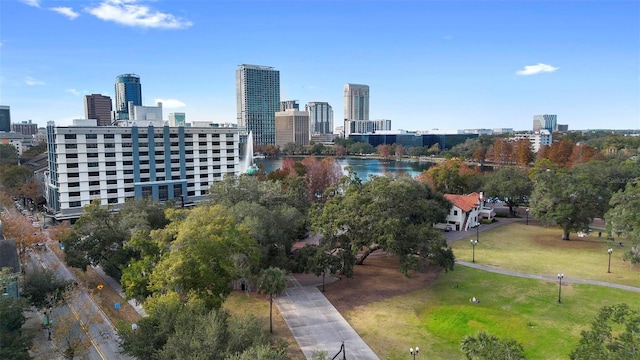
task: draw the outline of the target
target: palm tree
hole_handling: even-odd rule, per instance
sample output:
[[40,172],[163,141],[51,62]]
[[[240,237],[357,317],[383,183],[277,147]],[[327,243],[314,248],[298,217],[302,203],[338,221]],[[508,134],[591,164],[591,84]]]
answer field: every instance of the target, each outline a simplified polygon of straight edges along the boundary
[[460,349],[465,355],[468,360],[477,359],[519,360],[525,359],[523,346],[515,340],[511,339],[500,339],[481,330],[476,336],[466,335],[462,340],[460,344]]
[[279,268],[270,267],[270,268],[263,270],[260,275],[259,282],[258,286],[260,291],[269,295],[270,305],[270,332],[273,333],[272,324],[272,309],[273,299],[275,295],[281,294],[285,290],[287,282],[286,272]]

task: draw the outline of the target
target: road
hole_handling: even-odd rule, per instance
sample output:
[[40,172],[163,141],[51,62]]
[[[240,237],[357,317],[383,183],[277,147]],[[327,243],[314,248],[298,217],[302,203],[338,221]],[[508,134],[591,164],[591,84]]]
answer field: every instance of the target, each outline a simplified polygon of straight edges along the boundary
[[[71,317],[75,318],[81,330],[91,343],[89,350],[88,359],[93,360],[104,360],[121,359],[126,360],[135,358],[121,354],[118,335],[113,324],[97,305],[85,289],[78,288],[64,306],[56,308],[53,315],[54,320],[60,318]],[[31,253],[32,258],[46,268],[50,269],[63,279],[70,281],[76,281],[74,276],[50,249],[47,247],[42,251],[35,251]]]

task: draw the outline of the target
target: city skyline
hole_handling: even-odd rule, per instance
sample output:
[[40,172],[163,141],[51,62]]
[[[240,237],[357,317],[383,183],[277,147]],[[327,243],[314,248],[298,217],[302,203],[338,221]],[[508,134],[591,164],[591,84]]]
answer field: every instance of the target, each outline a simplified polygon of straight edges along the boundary
[[[371,1],[326,2],[256,1],[231,2],[111,0],[82,1],[44,0],[6,0],[0,4],[0,104],[10,106],[13,123],[31,120],[43,128],[50,119],[67,126],[74,119],[84,117],[84,95],[101,94],[115,99],[113,79],[120,74],[136,73],[144,84],[142,105],[152,106],[161,101],[166,112],[184,112],[188,120],[236,123],[235,68],[244,63],[270,66],[280,70],[281,99],[299,99],[301,104],[327,101],[339,115],[343,113],[343,85],[349,83],[370,85],[370,119],[392,119],[394,129],[414,130],[484,128],[511,128],[530,131],[534,114],[557,114],[559,123],[569,125],[569,129],[640,129],[640,24],[637,20],[640,4],[634,1],[595,2],[569,1],[545,2],[490,1],[415,1],[411,2]],[[283,13],[291,18],[306,16],[305,26],[280,20]],[[272,39],[289,38],[287,46],[277,46]],[[340,126],[343,119],[335,119],[334,127]]]

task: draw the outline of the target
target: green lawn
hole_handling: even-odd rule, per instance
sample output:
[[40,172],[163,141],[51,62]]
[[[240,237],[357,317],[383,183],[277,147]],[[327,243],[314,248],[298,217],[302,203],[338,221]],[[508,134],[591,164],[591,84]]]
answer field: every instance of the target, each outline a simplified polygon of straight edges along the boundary
[[[481,329],[502,338],[513,338],[523,344],[528,359],[566,359],[578,343],[581,331],[587,328],[601,307],[624,302],[636,308],[640,302],[640,294],[606,287],[563,283],[562,292],[562,303],[558,304],[558,282],[518,278],[457,266],[455,271],[440,275],[435,284],[416,292],[354,309],[346,317],[381,359],[409,359],[408,348],[417,346],[421,349],[419,357],[427,359],[462,359],[463,355],[458,349],[460,341],[467,334],[474,335]],[[523,222],[498,227],[492,230],[480,233],[480,241],[475,250],[476,263],[520,272],[551,276],[564,272],[566,278],[578,278],[598,280],[640,287],[640,266],[631,267],[621,259],[622,250],[606,239],[597,237],[597,232],[586,238],[579,238],[573,233],[571,241],[562,241],[560,228],[542,226],[532,220],[528,226]],[[475,231],[470,231],[469,236],[451,244],[457,259],[471,262],[472,248],[468,240],[476,237]],[[612,246],[614,250],[611,260],[611,273],[607,273],[609,255],[606,250]],[[472,304],[469,299],[474,296],[481,300],[479,304]]]
[[[503,338],[514,338],[523,344],[528,359],[566,359],[579,341],[580,331],[586,328],[602,306],[622,302],[636,307],[640,297],[637,293],[597,286],[564,284],[562,290],[562,303],[558,304],[558,282],[542,281],[508,276],[457,266],[455,271],[441,275],[434,285],[416,292],[357,308],[346,315],[352,325],[381,359],[407,359],[409,347],[420,346],[420,359],[462,359],[463,355],[458,349],[460,340],[467,334],[476,334],[480,329]],[[469,300],[474,295],[480,300],[480,304],[472,304]]]
[[[631,267],[628,262],[622,261],[622,254],[630,245],[627,240],[624,248],[620,248],[616,245],[619,241],[613,242],[597,236],[597,232],[592,232],[590,236],[581,239],[573,232],[570,242],[561,240],[561,230],[556,227],[544,227],[533,221],[528,225],[523,222],[517,222],[480,233],[480,241],[475,248],[475,263],[527,273],[554,276],[558,273],[564,273],[565,277],[598,280],[633,286],[640,287],[640,266]],[[475,231],[470,231],[468,237],[451,243],[456,259],[472,262],[472,247],[469,240],[476,237]],[[607,273],[609,256],[607,252],[608,248],[614,248],[611,260],[611,273]]]

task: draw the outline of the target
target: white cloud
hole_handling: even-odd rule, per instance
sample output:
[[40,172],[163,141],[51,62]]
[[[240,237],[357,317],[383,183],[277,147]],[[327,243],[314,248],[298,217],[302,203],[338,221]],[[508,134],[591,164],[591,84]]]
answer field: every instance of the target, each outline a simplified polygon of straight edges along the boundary
[[25,4],[30,6],[39,8],[40,7],[39,0],[19,0]]
[[63,15],[67,17],[72,20],[78,17],[80,13],[75,12],[72,8],[68,7],[55,7],[49,9],[53,11]]
[[36,86],[45,85],[45,82],[41,81],[38,80],[32,77],[28,77],[25,79],[25,83],[30,86]]
[[541,63],[536,64],[538,65],[529,65],[525,66],[523,70],[520,70],[515,73],[518,75],[533,75],[541,73],[549,73],[554,72],[560,68],[556,67],[553,67],[553,66]]
[[75,95],[81,95],[81,94],[78,90],[71,88],[69,89],[65,89],[65,92]]
[[189,27],[193,24],[187,20],[181,19],[171,14],[165,13],[152,9],[148,6],[139,4],[139,0],[105,0],[96,7],[87,8],[86,11],[102,20],[115,22],[126,26],[148,28],[180,29]]
[[179,100],[175,99],[164,99],[158,98],[154,100],[156,104],[161,101],[163,108],[179,108],[184,107],[187,105],[186,104]]

